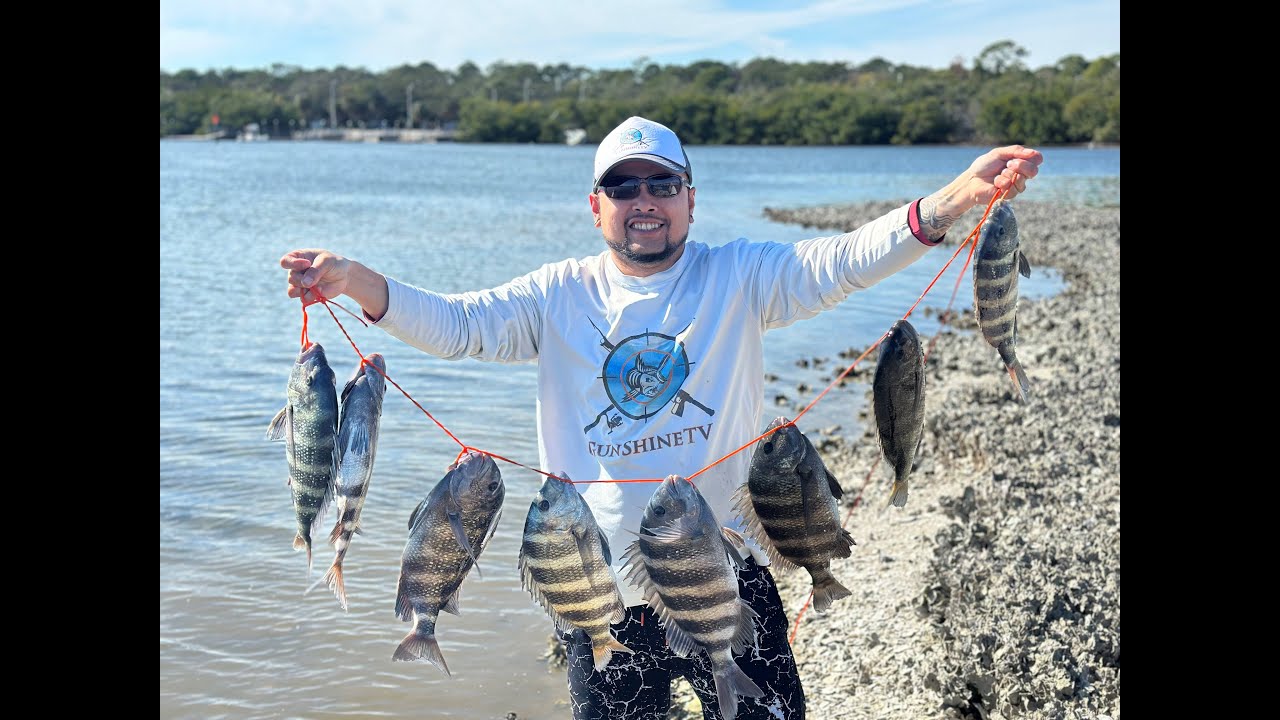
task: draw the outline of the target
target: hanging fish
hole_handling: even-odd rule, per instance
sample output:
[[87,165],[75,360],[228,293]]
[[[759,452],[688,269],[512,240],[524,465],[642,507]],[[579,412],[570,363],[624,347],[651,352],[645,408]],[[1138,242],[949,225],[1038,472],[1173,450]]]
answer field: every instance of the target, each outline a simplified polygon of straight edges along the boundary
[[1027,401],[1030,383],[1016,356],[1017,337],[1018,275],[1030,278],[1030,265],[1020,248],[1018,224],[1010,201],[998,200],[992,207],[978,237],[974,270],[974,302],[976,318],[985,340],[997,350],[1022,401]]
[[738,696],[761,697],[764,693],[734,661],[733,654],[741,654],[757,643],[754,621],[758,614],[740,598],[736,568],[744,563],[704,498],[692,483],[678,475],[670,475],[659,486],[646,507],[637,538],[623,555],[626,579],[638,588],[664,625],[668,645],[677,656],[686,657],[699,650],[705,651],[710,661],[721,715],[727,720],[737,717]]
[[287,403],[274,417],[267,431],[268,440],[285,440],[291,488],[297,526],[293,546],[295,550],[307,549],[308,574],[312,566],[312,551],[313,537],[320,528],[326,510],[333,496],[334,479],[340,458],[337,442],[339,413],[335,374],[327,362],[323,346],[313,342],[301,350],[295,361],[287,387]]
[[505,493],[504,483],[497,465],[490,456],[468,450],[447,472],[412,513],[409,522],[409,534],[404,551],[397,585],[396,614],[403,621],[413,621],[413,628],[394,651],[393,661],[425,659],[451,675],[434,635],[439,611],[459,613],[459,587],[496,529]]
[[615,651],[633,653],[612,635],[610,625],[624,620],[625,606],[610,566],[612,562],[609,544],[597,524],[591,509],[564,473],[560,479],[549,477],[545,479],[527,514],[518,562],[523,586],[550,615],[559,631],[581,630],[590,638],[596,670],[603,670]]
[[335,499],[337,520],[329,538],[336,552],[331,566],[322,579],[335,594],[344,610],[348,608],[343,573],[343,562],[354,534],[360,533],[360,514],[368,492],[375,460],[386,381],[384,375],[386,371],[385,359],[378,353],[370,353],[357,367],[353,376],[346,385],[341,396],[341,415],[337,440],[341,459],[335,478]]
[[901,508],[906,504],[908,493],[908,479],[923,437],[924,423],[924,353],[920,338],[914,327],[903,318],[895,324],[889,335],[880,345],[879,356],[872,385],[874,410],[880,446],[895,474],[895,479],[891,494],[891,504]]
[[835,600],[849,596],[850,592],[830,572],[832,559],[849,557],[854,540],[841,525],[837,502],[843,491],[807,437],[787,417],[777,417],[766,429],[766,434],[756,443],[746,482],[735,491],[734,506],[747,532],[765,549],[774,565],[783,569],[806,568],[813,581],[813,605],[816,612],[825,612]]

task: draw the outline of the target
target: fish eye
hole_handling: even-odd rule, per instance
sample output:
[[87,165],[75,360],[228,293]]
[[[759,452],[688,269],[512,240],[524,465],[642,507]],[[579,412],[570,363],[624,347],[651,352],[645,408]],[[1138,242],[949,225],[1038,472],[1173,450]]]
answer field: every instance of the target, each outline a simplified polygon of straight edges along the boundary
[[489,492],[493,492],[497,489],[498,485],[499,484],[495,481],[496,482],[491,482],[488,487]]
[[549,502],[545,499],[539,502],[538,507],[541,511],[547,511],[549,508]]
[[774,445],[772,442],[768,442],[763,446],[763,450],[765,454],[771,454],[774,450]]
[[654,511],[655,515],[660,516],[665,516],[666,510],[663,506],[659,505],[660,506],[655,507]]

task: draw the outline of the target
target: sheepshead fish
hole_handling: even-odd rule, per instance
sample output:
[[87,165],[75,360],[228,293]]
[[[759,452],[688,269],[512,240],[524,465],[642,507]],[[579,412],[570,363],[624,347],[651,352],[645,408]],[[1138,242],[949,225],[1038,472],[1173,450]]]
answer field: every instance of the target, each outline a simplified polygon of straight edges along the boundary
[[459,614],[459,587],[496,529],[505,493],[504,483],[497,465],[490,456],[468,450],[447,472],[412,513],[409,520],[409,534],[404,551],[397,585],[396,614],[403,621],[413,621],[414,625],[395,650],[392,660],[401,661],[424,659],[451,675],[434,635],[440,610]]
[[854,540],[841,525],[837,502],[843,491],[807,437],[787,417],[777,417],[766,429],[767,434],[756,442],[746,482],[735,491],[734,506],[747,532],[766,550],[773,564],[783,569],[805,568],[811,576],[813,584],[813,606],[816,612],[825,612],[834,601],[852,594],[830,572],[831,559],[849,557]]
[[328,540],[335,546],[335,557],[323,580],[335,594],[344,610],[348,608],[343,575],[343,562],[354,534],[360,532],[360,514],[370,485],[376,452],[382,408],[386,387],[385,375],[386,365],[382,354],[370,353],[359,365],[341,393],[341,415],[338,434],[338,446],[341,459],[335,478],[335,504],[338,518]]
[[612,561],[610,548],[585,500],[562,472],[563,480],[550,477],[545,479],[527,514],[518,562],[523,586],[547,612],[562,633],[580,629],[590,638],[596,670],[603,670],[615,651],[633,653],[630,649],[615,639],[609,626],[624,619],[625,607],[615,578],[610,568]]
[[898,507],[905,506],[908,494],[908,479],[923,436],[924,420],[924,353],[920,338],[916,330],[906,319],[897,322],[881,345],[873,382],[873,404],[880,445],[884,455],[894,470],[895,478],[891,494],[891,503]]
[[721,715],[728,720],[736,717],[739,696],[762,697],[764,692],[736,665],[733,656],[756,644],[755,611],[740,598],[736,569],[743,562],[700,492],[680,475],[670,475],[658,486],[645,509],[637,540],[630,544],[623,557],[626,579],[638,588],[663,623],[669,648],[680,658],[702,649],[710,660]]
[[1030,266],[1020,247],[1018,224],[1011,205],[1007,200],[999,200],[993,206],[981,230],[977,243],[974,277],[975,311],[978,324],[986,341],[997,350],[1022,400],[1026,402],[1030,387],[1028,379],[1016,356],[1017,335],[1018,275],[1030,278]]
[[311,568],[313,536],[319,530],[326,510],[332,498],[335,474],[340,458],[337,442],[339,411],[335,375],[320,344],[313,343],[299,352],[292,370],[287,388],[287,403],[274,417],[267,432],[268,440],[285,440],[289,475],[297,526],[293,546],[294,550],[306,549],[309,573]]

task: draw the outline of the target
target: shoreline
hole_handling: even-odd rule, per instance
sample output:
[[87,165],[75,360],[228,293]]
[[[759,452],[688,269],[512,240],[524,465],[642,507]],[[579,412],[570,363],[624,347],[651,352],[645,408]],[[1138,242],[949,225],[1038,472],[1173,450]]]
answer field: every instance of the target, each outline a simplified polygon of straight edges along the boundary
[[[866,481],[864,496],[845,526],[858,542],[851,558],[833,563],[832,571],[853,592],[822,617],[806,610],[793,647],[813,718],[1119,718],[1120,694],[1120,387],[1119,208],[1074,206],[1014,200],[1023,248],[1033,269],[1052,266],[1062,272],[1066,288],[1054,297],[1020,303],[1018,356],[1033,384],[1027,405],[1019,402],[997,352],[979,336],[971,313],[962,313],[940,334],[926,364],[926,429],[905,508],[886,507],[891,477],[881,458],[873,420],[859,418],[864,434],[824,446],[822,457],[844,488],[844,513]],[[766,212],[772,219],[820,228],[851,229],[902,203],[896,201]],[[775,576],[792,623],[809,595],[810,577],[802,571]],[[953,249],[982,216],[980,207],[960,218],[945,244]]]

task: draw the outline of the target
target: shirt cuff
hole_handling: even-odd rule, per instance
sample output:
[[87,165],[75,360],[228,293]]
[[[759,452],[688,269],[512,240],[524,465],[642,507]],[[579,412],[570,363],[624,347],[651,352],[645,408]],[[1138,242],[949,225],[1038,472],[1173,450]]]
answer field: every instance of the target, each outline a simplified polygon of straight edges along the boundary
[[919,212],[919,205],[922,199],[917,199],[908,207],[908,216],[909,226],[911,231],[918,241],[927,246],[932,247],[942,243],[946,236],[945,233],[935,241],[931,241],[923,231]]

